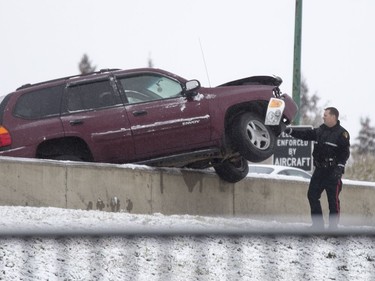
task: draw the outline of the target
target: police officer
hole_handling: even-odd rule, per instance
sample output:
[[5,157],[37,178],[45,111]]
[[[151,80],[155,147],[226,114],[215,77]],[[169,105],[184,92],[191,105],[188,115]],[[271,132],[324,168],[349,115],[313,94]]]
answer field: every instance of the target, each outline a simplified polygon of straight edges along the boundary
[[345,170],[345,165],[350,155],[350,138],[349,134],[340,124],[339,117],[339,113],[337,109],[333,107],[329,107],[324,110],[324,114],[323,118],[324,122],[320,127],[313,129],[302,129],[287,127],[285,133],[299,139],[315,141],[313,155],[315,169],[309,185],[308,194],[308,198],[311,210],[312,222],[312,228],[317,229],[324,229],[324,223],[320,201],[322,192],[326,190],[329,208],[329,229],[337,229],[340,212],[340,205],[339,194],[342,188],[342,183],[341,178]]

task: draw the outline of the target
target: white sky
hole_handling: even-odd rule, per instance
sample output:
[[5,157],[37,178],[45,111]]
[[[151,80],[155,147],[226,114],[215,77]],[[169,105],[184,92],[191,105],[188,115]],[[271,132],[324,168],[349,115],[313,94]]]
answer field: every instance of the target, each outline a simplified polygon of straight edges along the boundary
[[[148,57],[152,58],[155,67],[168,70],[189,79],[198,78],[204,86],[209,86],[200,46],[201,41],[212,87],[237,78],[260,74],[279,75],[284,81],[281,89],[285,92],[292,93],[295,0],[243,0],[235,1],[213,0],[191,0],[186,2],[173,0],[139,0],[135,1],[113,0],[102,1],[96,0],[32,0],[0,0],[0,96],[10,92],[22,85],[79,73],[77,65],[85,52],[97,68],[134,68],[147,66]],[[350,131],[353,144],[360,129],[360,117],[369,117],[375,126],[375,113],[371,100],[374,90],[372,83],[375,63],[375,38],[374,34],[375,18],[375,0],[305,0],[303,4],[302,51],[302,72],[310,89],[310,94],[316,93],[322,100],[321,106],[332,105],[340,109],[342,125]]]

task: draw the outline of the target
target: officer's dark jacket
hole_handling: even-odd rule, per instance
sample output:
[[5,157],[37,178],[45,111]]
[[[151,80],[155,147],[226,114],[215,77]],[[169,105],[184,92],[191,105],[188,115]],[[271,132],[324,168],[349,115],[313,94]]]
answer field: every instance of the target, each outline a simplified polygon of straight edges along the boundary
[[317,128],[311,129],[303,129],[293,128],[291,135],[296,138],[304,140],[308,140],[315,141],[313,153],[314,161],[316,164],[328,162],[332,162],[336,165],[341,165],[345,166],[346,162],[350,155],[350,137],[348,132],[340,125],[340,121],[338,121],[336,125],[330,128],[324,124]]

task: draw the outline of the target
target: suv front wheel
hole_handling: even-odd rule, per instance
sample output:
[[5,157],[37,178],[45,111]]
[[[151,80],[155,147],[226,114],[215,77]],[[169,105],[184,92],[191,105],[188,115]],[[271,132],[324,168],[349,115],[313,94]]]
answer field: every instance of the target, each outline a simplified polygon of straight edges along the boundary
[[248,173],[249,169],[248,164],[246,159],[240,156],[240,157],[225,160],[222,162],[218,163],[214,165],[214,168],[219,177],[224,180],[231,183],[235,183],[243,179]]
[[259,162],[263,161],[272,156],[276,140],[275,134],[273,132],[270,127],[266,126],[260,117],[256,114],[249,112],[247,112],[240,115],[234,119],[232,126],[231,135],[231,139],[235,147],[243,157],[252,162]]

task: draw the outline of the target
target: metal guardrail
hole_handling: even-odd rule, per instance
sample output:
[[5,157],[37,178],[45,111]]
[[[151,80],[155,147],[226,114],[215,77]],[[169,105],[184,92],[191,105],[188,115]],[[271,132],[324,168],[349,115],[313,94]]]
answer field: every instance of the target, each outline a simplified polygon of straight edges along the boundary
[[199,229],[195,228],[189,229],[185,227],[161,227],[157,228],[137,227],[133,226],[129,228],[119,226],[107,229],[93,227],[92,229],[79,229],[75,228],[71,229],[42,229],[24,228],[20,227],[16,228],[7,228],[0,231],[0,238],[13,237],[17,237],[22,239],[26,239],[30,237],[51,237],[55,238],[64,237],[111,237],[115,236],[122,237],[136,236],[141,237],[150,237],[154,236],[159,237],[188,236],[228,236],[232,237],[237,236],[296,236],[305,237],[318,236],[347,237],[351,236],[368,237],[375,237],[375,227],[351,227],[339,228],[334,230],[328,229],[316,229],[308,227],[298,227],[277,229],[263,228],[226,229],[221,227],[211,227],[204,229]]

